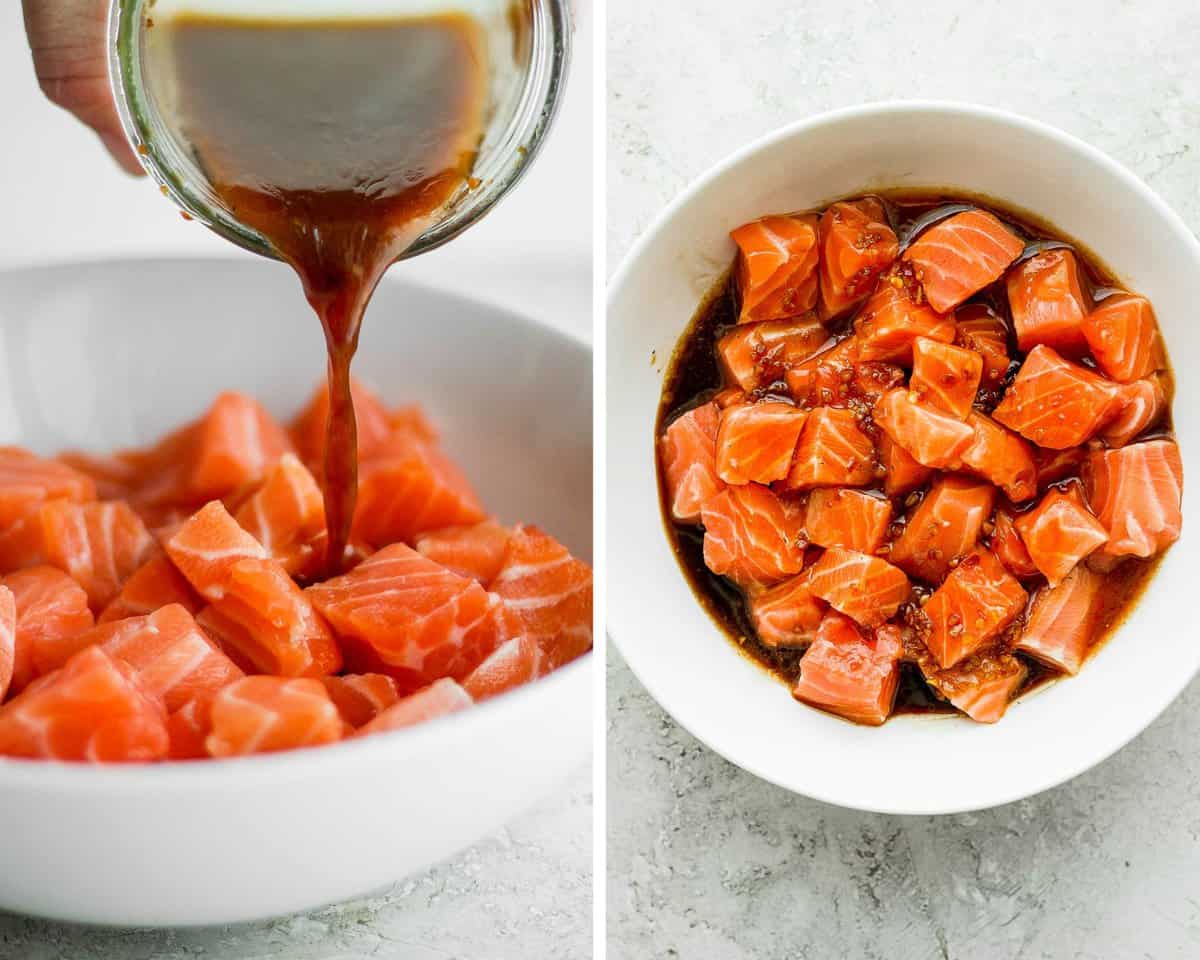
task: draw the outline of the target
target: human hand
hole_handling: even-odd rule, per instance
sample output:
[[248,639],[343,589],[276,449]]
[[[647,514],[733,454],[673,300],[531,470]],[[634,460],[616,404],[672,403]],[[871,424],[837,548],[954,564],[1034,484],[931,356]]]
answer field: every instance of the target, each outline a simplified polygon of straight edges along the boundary
[[107,0],[22,0],[26,31],[40,88],[50,101],[68,111],[96,132],[110,153],[125,171],[139,176],[144,172],[123,133],[108,78],[107,17]]

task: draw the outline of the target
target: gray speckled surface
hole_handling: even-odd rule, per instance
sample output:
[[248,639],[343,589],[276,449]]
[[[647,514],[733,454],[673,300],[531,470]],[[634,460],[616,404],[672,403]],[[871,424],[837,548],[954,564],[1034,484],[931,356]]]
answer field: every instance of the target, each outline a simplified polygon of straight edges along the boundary
[[[1111,760],[1059,789],[995,811],[942,818],[903,818],[860,814],[809,801],[756,780],[708,751],[661,712],[613,651],[609,663],[609,958],[619,960],[653,957],[810,958],[1124,960],[1200,957],[1200,758],[1200,686],[1194,685],[1151,729]],[[846,3],[831,0],[609,0],[608,254],[610,270],[665,204],[698,174],[733,149],[785,122],[830,108],[895,97],[949,97],[1009,108],[1057,125],[1101,147],[1137,172],[1195,227],[1200,226],[1200,7],[1164,0],[1133,2],[998,0]]]
[[592,830],[591,773],[590,763],[551,797],[486,840],[420,876],[408,878],[372,897],[263,923],[175,930],[112,930],[57,923],[0,913],[0,957],[16,960],[174,960],[185,957],[212,960],[345,960],[371,957],[380,960],[584,960],[591,957]]

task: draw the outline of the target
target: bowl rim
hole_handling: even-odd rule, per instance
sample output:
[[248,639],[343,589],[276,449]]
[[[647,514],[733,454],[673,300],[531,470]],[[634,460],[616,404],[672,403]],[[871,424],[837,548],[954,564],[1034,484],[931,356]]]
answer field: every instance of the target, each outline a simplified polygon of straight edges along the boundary
[[[709,186],[765,150],[823,128],[860,120],[879,120],[917,113],[960,119],[982,120],[1042,137],[1103,169],[1164,220],[1196,261],[1200,263],[1200,241],[1175,210],[1131,170],[1095,146],[1055,126],[1006,109],[950,99],[913,98],[875,101],[821,112],[777,127],[724,156],[691,181],[650,223],[635,240],[609,279],[606,300],[607,316],[606,335],[613,335],[615,310],[633,271],[662,234]],[[1056,771],[1031,784],[997,791],[986,801],[950,803],[899,804],[890,804],[884,790],[878,798],[851,800],[818,784],[805,783],[802,789],[785,773],[754,762],[744,762],[711,732],[702,733],[681,718],[655,676],[645,670],[637,654],[629,655],[639,641],[624,642],[619,627],[633,624],[610,607],[607,618],[608,634],[636,678],[673,720],[713,752],[764,781],[791,792],[833,806],[879,814],[913,816],[948,815],[995,808],[1031,797],[1061,785],[1107,760],[1143,733],[1179,696],[1200,671],[1200,656],[1190,668],[1172,673],[1164,682],[1162,700],[1145,719],[1114,735],[1095,750],[1073,761],[1068,759]],[[910,716],[902,719],[914,723],[947,722],[943,716]]]
[[[389,751],[396,758],[406,749],[421,749],[435,737],[482,736],[498,712],[517,709],[537,697],[561,696],[560,687],[580,687],[591,695],[589,676],[595,649],[543,677],[461,711],[406,728],[320,746],[250,756],[190,761],[166,761],[142,764],[88,764],[0,757],[0,790],[23,788],[114,794],[142,793],[148,789],[174,791],[210,787],[227,790],[275,779],[282,781],[329,776],[364,762],[369,754]],[[0,268],[0,294],[6,281],[16,277],[69,270],[77,273],[138,264],[171,265],[176,267],[238,269],[261,274],[262,266],[238,256],[186,255],[138,255],[55,260],[41,264]],[[503,314],[508,321],[535,329],[564,347],[594,352],[587,338],[571,329],[553,326],[532,315],[520,313],[500,304],[397,275],[385,276],[381,283],[410,287],[469,307]],[[593,520],[593,551],[597,526]]]

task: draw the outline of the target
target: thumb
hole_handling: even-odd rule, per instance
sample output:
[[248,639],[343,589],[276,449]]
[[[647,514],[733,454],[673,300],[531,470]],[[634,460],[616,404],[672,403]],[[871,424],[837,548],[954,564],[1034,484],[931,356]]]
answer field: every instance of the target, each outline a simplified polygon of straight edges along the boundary
[[67,110],[96,132],[108,150],[127,173],[141,175],[143,170],[123,133],[108,79],[107,64],[107,0],[22,0],[26,29],[39,86],[50,101]]

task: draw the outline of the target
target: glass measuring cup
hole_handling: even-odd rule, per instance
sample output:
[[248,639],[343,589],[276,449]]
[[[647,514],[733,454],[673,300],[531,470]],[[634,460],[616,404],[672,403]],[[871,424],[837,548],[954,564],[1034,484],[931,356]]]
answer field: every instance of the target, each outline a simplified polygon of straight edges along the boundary
[[489,73],[487,119],[467,182],[399,256],[401,260],[438,247],[484,216],[518,181],[537,152],[551,124],[563,92],[570,49],[571,30],[569,0],[356,0],[352,3],[323,0],[112,0],[110,11],[110,76],[123,126],[148,173],[185,213],[231,241],[258,254],[278,259],[280,255],[260,232],[240,220],[216,191],[170,108],[170,96],[153,67],[150,44],[155,23],[180,13],[325,21],[348,16],[358,20],[464,14],[474,17],[484,28]]

